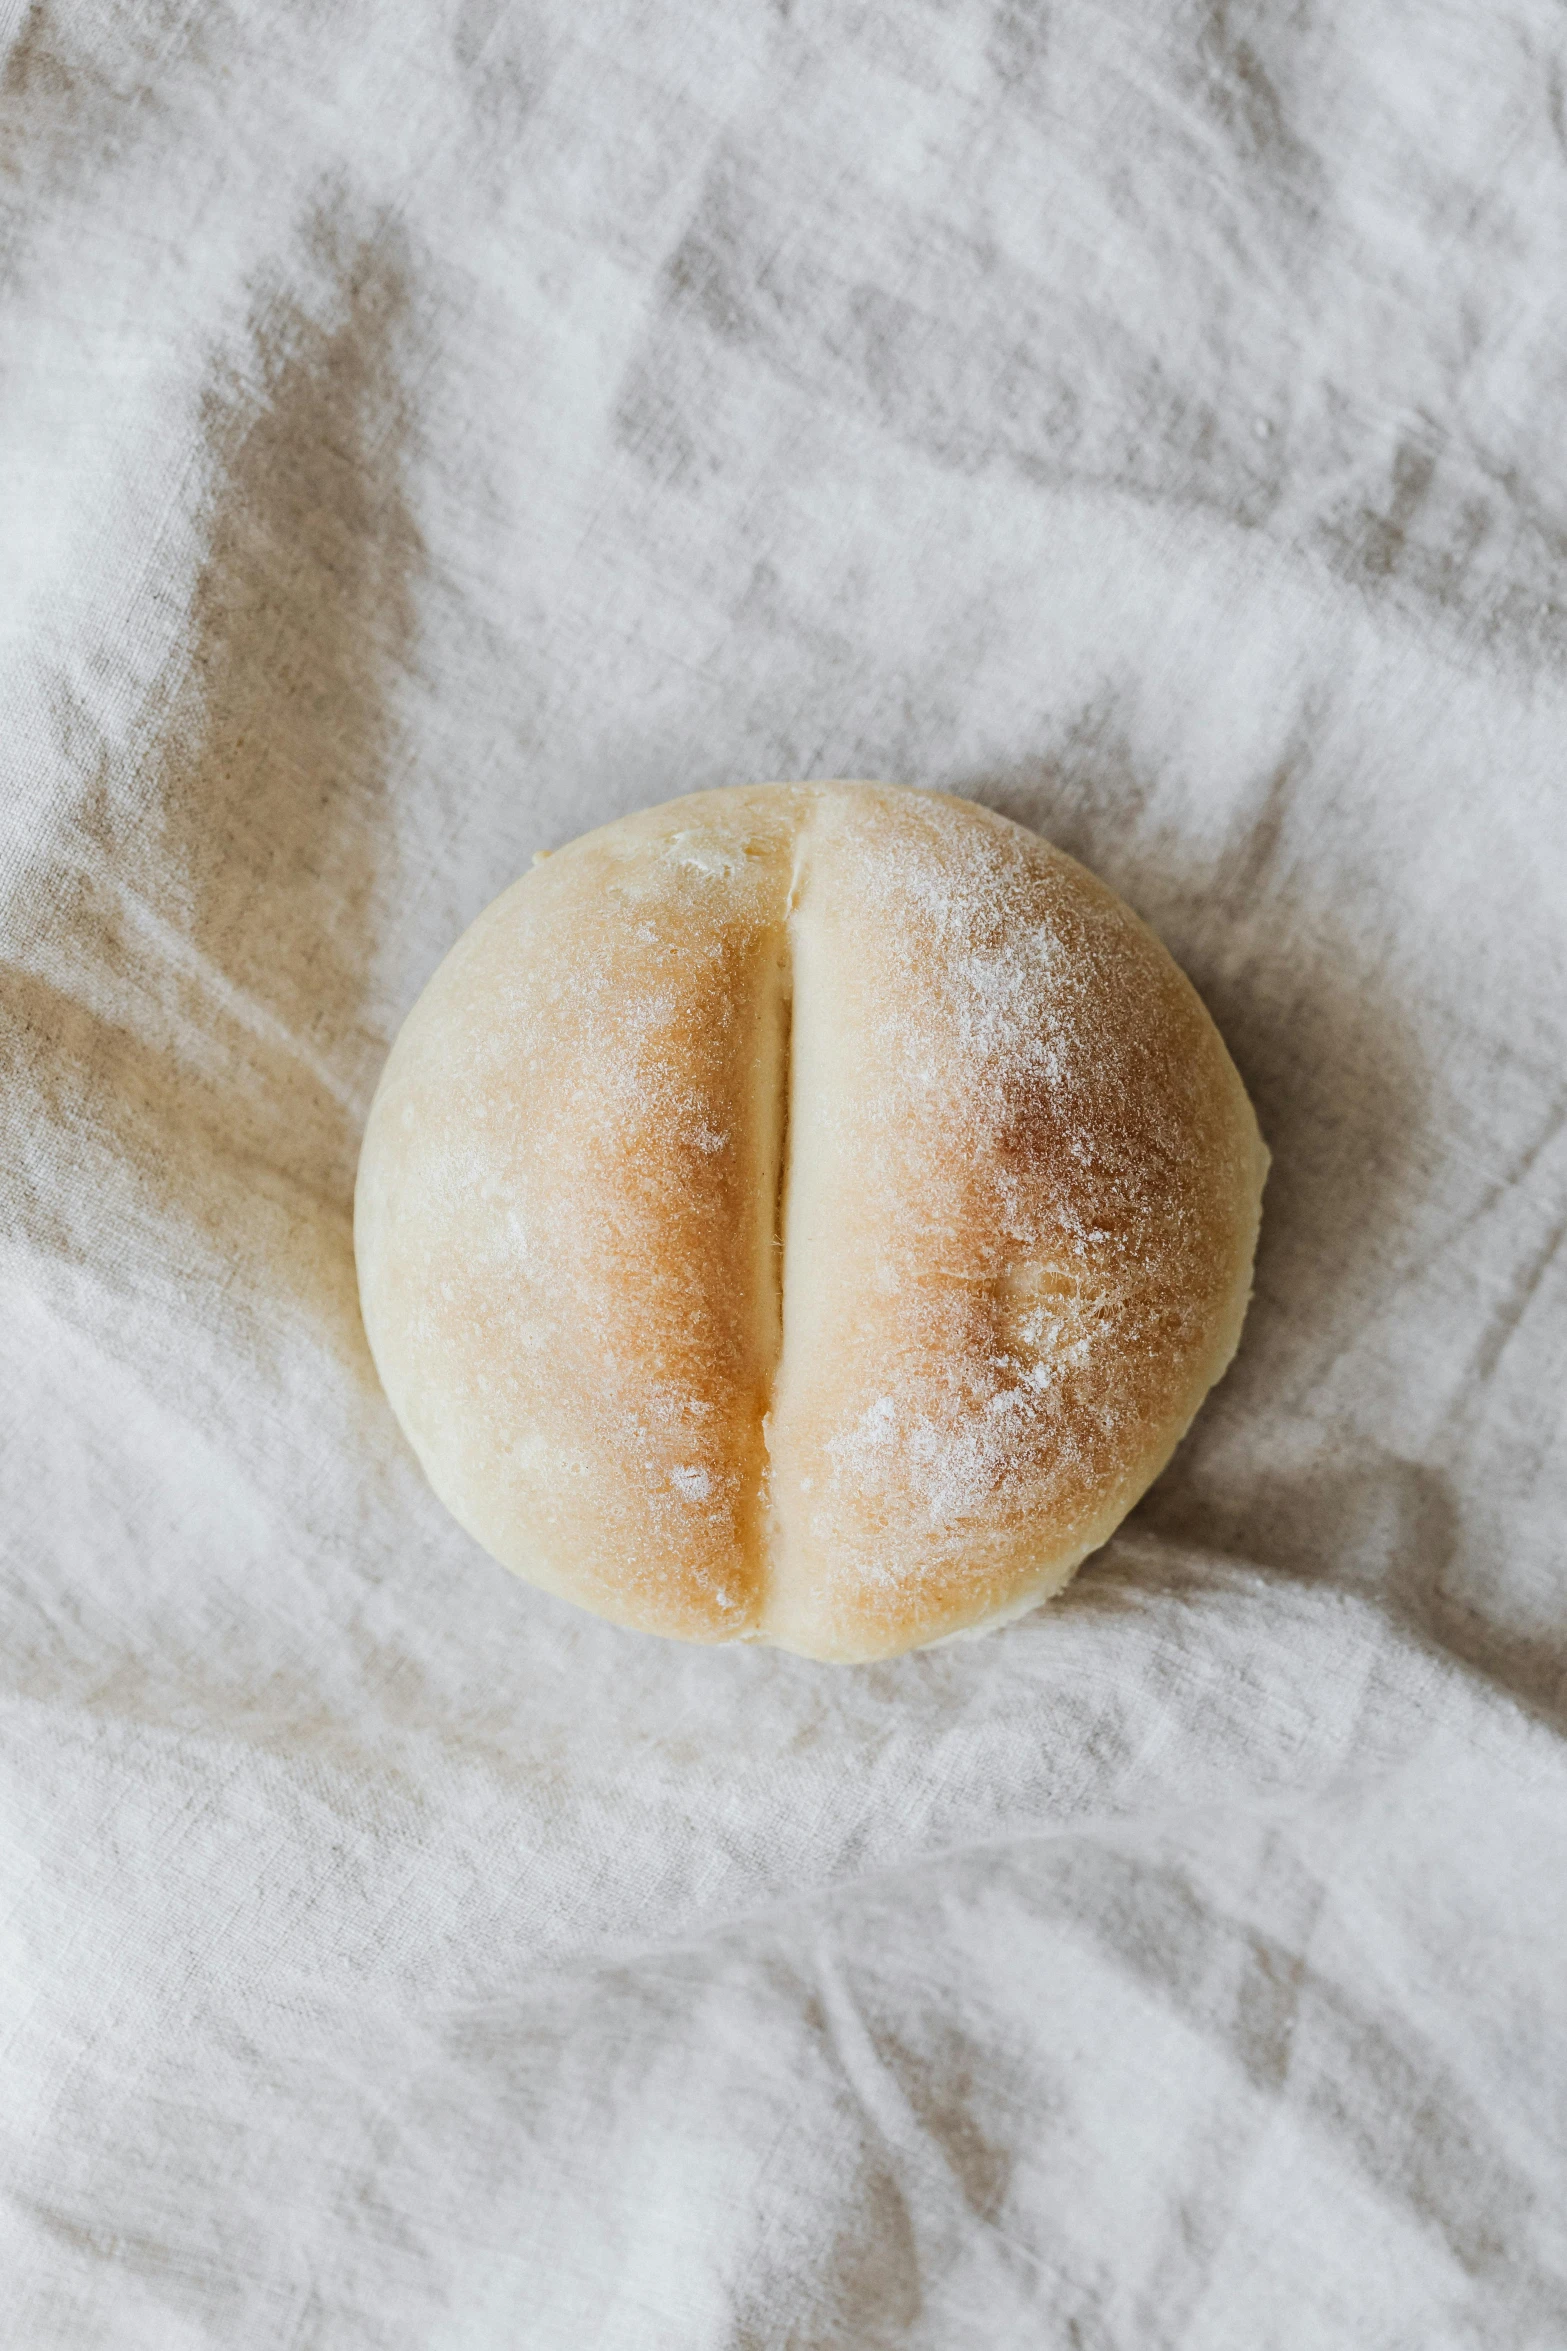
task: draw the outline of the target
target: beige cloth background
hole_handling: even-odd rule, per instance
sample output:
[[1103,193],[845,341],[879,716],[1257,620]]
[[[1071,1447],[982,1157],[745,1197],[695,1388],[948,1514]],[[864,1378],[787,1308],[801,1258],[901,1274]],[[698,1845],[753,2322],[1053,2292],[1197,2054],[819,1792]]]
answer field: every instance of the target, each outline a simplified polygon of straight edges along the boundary
[[[42,0],[4,11],[0,301],[5,1490],[0,1677],[0,2343],[155,2351],[875,2351],[1239,2351],[1567,2345],[1567,1606],[1563,1576],[1567,623],[1567,20],[1550,0],[450,0],[386,7]],[[538,847],[674,791],[736,779],[847,773],[962,790],[1049,831],[1147,914],[1202,987],[1253,1089],[1276,1162],[1244,1354],[1171,1471],[1067,1601],[977,1644],[864,1671],[665,1648],[580,1619],[493,1569],[427,1497],[375,1388],[354,1312],[348,1212],[358,1128],[388,1038],[446,943]]]

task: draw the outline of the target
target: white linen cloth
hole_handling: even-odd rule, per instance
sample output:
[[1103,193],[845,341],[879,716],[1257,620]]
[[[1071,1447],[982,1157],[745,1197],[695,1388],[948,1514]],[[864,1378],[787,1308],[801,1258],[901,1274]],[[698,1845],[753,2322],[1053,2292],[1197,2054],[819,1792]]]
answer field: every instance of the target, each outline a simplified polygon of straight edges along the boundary
[[[1567,1585],[1563,1571],[1567,650],[1567,20],[1553,0],[410,0],[409,6],[41,0],[5,11],[0,298],[5,1556],[0,1681],[0,2343],[26,2351],[874,2351],[1311,2351],[1567,2345]],[[961,791],[1037,825],[1131,898],[1196,978],[1251,1087],[1276,1158],[1244,1351],[1169,1473],[1067,1599],[986,1639],[862,1671],[625,1636],[531,1592],[484,1559],[427,1494],[374,1383],[356,1317],[348,1213],[359,1128],[386,1043],[443,949],[537,848],[677,791],[733,780],[846,774]]]

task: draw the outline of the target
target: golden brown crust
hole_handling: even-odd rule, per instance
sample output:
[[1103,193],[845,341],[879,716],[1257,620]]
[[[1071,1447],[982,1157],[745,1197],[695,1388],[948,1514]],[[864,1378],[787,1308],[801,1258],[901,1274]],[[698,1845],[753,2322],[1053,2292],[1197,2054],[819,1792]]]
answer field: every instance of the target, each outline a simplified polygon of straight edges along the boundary
[[767,786],[695,795],[584,837],[507,892],[459,943],[414,1010],[390,1059],[365,1137],[356,1225],[366,1323],[387,1390],[439,1493],[486,1546],[521,1573],[618,1621],[694,1639],[762,1638],[821,1657],[883,1656],[978,1624],[1058,1588],[1156,1474],[1234,1349],[1248,1291],[1265,1157],[1241,1083],[1195,992],[1131,911],[1067,857],[986,809],[872,785]]
[[540,865],[492,906],[445,961],[399,1037],[371,1110],[355,1222],[367,1327],[386,1388],[438,1492],[467,1527],[509,1567],[619,1621],[692,1639],[727,1639],[753,1623],[761,1593],[755,1511],[762,1470],[761,1418],[777,1345],[772,1236],[779,1001],[792,828],[766,800],[737,846],[734,806],[718,827],[662,809],[582,839]]

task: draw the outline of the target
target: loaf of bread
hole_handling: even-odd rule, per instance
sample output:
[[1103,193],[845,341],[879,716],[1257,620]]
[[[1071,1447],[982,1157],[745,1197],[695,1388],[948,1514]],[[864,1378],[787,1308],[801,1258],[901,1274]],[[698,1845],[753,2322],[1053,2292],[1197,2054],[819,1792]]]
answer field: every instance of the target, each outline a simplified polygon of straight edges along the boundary
[[1006,1619],[1057,1592],[1158,1473],[1236,1348],[1247,1301],[1267,1157],[1241,1080],[1198,996],[1153,935],[1103,884],[1037,836],[977,805],[871,784],[793,784],[702,792],[612,824],[543,859],[474,922],[437,971],[396,1039],[361,1152],[355,1237],[365,1324],[385,1390],[437,1494],[488,1552],[533,1583],[628,1627],[701,1642],[764,1641],[823,1660],[873,1660]]

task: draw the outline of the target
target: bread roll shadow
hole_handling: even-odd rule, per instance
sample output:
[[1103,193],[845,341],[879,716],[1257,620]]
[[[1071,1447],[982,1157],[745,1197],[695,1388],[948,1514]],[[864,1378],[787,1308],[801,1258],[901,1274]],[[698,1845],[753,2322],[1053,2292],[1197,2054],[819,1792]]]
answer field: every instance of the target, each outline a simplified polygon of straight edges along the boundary
[[1427,1144],[1429,1083],[1414,1029],[1372,957],[1335,911],[1330,872],[1304,876],[1282,853],[1282,810],[1292,782],[1287,761],[1264,782],[1228,848],[1217,860],[1185,854],[1164,829],[1140,822],[1154,793],[1124,754],[1109,746],[1097,760],[1077,756],[990,778],[970,778],[959,788],[1048,836],[1111,884],[1151,924],[1202,995],[1244,1080],[1272,1155],[1250,1313],[1237,1358],[1130,1523],[1186,1543],[1214,1543],[1236,1492],[1248,1486],[1282,1414],[1295,1414],[1320,1381],[1354,1349],[1371,1311],[1406,1265],[1405,1216]]
[[[395,743],[387,690],[410,649],[419,543],[398,483],[406,424],[389,358],[406,291],[397,243],[382,236],[348,245],[322,226],[309,241],[318,291],[310,310],[265,288],[254,298],[249,350],[211,382],[202,406],[206,487],[195,518],[203,552],[142,773],[126,777],[120,751],[96,746],[98,774],[85,791],[24,989],[32,1074],[50,1125],[79,1133],[136,1230],[122,1255],[131,1272],[149,1257],[196,1284],[216,1282],[262,1322],[302,1311],[344,1365],[373,1380],[356,1307],[350,1209],[359,1131],[385,1041],[367,1006],[379,904],[390,878],[385,786]],[[69,1256],[79,1245],[67,1203],[50,1243]]]
[[1238,1356],[1164,1474],[1133,1513],[1128,1527],[1298,1578],[1328,1578],[1369,1591],[1405,1630],[1558,1728],[1567,1727],[1567,1638],[1518,1610],[1487,1552],[1497,1539],[1495,1506],[1486,1509],[1478,1542],[1456,1478],[1439,1457],[1422,1459],[1398,1409],[1399,1371],[1355,1371],[1424,1253],[1412,1216],[1443,1153],[1415,1019],[1342,909],[1354,900],[1353,875],[1285,863],[1282,818],[1294,776],[1287,758],[1263,783],[1227,854],[1213,866],[1183,856],[1143,822],[1154,785],[1101,729],[1056,760],[962,788],[1045,833],[1105,877],[1151,922],[1202,993],[1243,1075],[1274,1158],[1262,1220],[1255,1296]]

